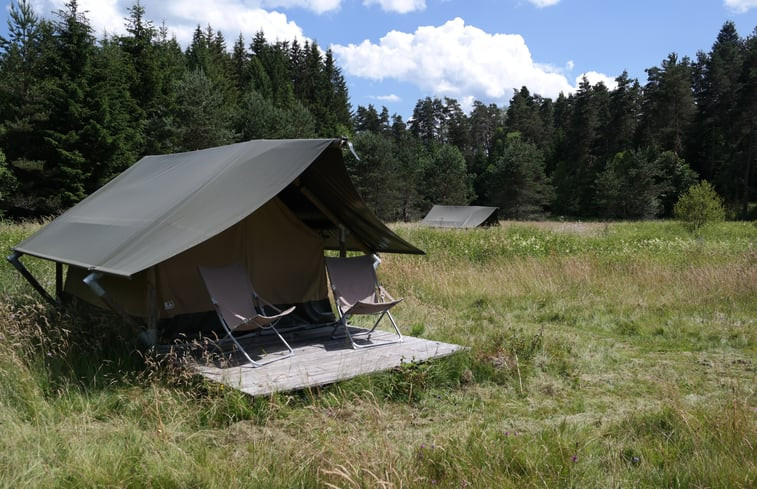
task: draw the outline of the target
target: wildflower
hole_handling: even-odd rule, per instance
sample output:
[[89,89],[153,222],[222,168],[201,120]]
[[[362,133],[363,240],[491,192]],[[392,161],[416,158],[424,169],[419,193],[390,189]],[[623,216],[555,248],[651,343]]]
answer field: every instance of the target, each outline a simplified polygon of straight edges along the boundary
[[573,455],[572,458],[572,462],[575,463],[576,463],[578,459],[577,455]]

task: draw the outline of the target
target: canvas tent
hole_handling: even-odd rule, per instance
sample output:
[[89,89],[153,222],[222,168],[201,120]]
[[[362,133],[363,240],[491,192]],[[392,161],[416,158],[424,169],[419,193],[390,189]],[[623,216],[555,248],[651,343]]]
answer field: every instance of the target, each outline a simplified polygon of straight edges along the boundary
[[454,228],[470,228],[479,226],[489,224],[496,220],[496,215],[497,207],[469,206],[458,206],[434,205],[422,221],[422,224],[431,227]]
[[[328,299],[323,250],[411,253],[423,252],[393,233],[366,207],[347,174],[342,154],[344,141],[340,139],[314,139],[310,140],[258,140],[185,153],[145,157],[103,187],[13,248],[9,260],[35,284],[18,257],[26,254],[56,262],[56,293],[65,292],[97,304],[105,301],[136,317],[167,318],[213,309],[197,272],[198,265],[215,266],[238,261],[244,264],[258,292],[275,304],[307,304]],[[63,265],[68,269],[63,280]]]

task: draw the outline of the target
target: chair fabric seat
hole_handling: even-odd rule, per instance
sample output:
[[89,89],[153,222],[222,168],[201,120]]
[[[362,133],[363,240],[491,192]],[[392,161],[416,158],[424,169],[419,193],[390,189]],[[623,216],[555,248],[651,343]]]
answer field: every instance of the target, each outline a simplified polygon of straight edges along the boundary
[[[353,348],[364,348],[402,342],[402,335],[389,311],[403,299],[394,300],[379,283],[374,266],[379,262],[371,255],[364,255],[345,258],[327,257],[326,264],[335,304],[340,318],[334,329],[334,333],[340,325],[344,330],[345,334]],[[377,343],[369,343],[359,344],[353,339],[353,335],[350,331],[349,318],[354,315],[374,315],[378,316],[371,329],[363,333],[369,341],[372,334],[383,318],[388,318],[396,334],[396,339]]]
[[[293,355],[294,351],[274,326],[283,317],[293,312],[296,307],[291,307],[272,315],[265,315],[260,313],[264,306],[273,306],[258,296],[243,266],[239,263],[233,263],[229,265],[217,267],[198,267],[199,273],[206,287],[219,319],[227,334],[221,341],[230,339],[253,366],[258,367],[274,361],[286,358]],[[288,354],[263,361],[255,361],[236,339],[234,334],[238,332],[247,332],[259,329],[271,329],[287,349]]]

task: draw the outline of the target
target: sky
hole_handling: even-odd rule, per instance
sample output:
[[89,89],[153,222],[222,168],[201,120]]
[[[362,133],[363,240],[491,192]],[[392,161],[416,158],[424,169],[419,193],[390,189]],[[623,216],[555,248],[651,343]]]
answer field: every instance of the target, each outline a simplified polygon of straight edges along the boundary
[[[345,79],[353,108],[371,105],[409,119],[418,100],[426,97],[453,98],[467,111],[475,100],[506,107],[515,89],[526,86],[530,92],[552,98],[573,92],[584,75],[593,83],[602,81],[612,89],[615,78],[624,71],[644,85],[647,68],[658,66],[672,52],[694,59],[698,51],[709,52],[724,22],[733,21],[741,38],[751,35],[757,24],[757,0],[171,0],[140,0],[148,18],[157,26],[164,23],[184,48],[198,25],[222,31],[230,48],[241,32],[248,44],[256,32],[263,30],[268,41],[297,39],[317,43],[322,50],[331,49]],[[79,10],[85,13],[98,38],[123,33],[128,8],[137,0],[78,0]],[[38,15],[51,19],[67,0],[29,0]],[[6,34],[10,0],[1,0],[3,20],[0,35]]]

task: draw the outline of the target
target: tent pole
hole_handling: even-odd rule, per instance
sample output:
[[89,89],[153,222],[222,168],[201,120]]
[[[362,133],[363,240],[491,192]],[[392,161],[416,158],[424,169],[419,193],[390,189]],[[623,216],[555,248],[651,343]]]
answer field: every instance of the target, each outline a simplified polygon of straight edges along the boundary
[[[302,194],[335,225],[339,226],[340,230],[340,246],[342,246],[342,241],[344,241],[345,250],[344,252],[346,256],[346,236],[347,228],[342,221],[335,216],[320,200],[317,196],[316,196],[307,188],[301,185],[297,185]],[[364,243],[360,242],[360,248],[364,253],[369,254],[373,252]]]
[[55,300],[41,285],[37,280],[29,271],[20,260],[22,253],[15,251],[6,258],[40,295],[48,302],[53,305],[59,304]]
[[59,304],[63,302],[63,264],[59,262],[56,262],[56,279],[55,288],[56,300]]
[[158,307],[157,290],[157,279],[156,266],[151,266],[147,272],[147,303],[148,307],[147,314],[147,329],[144,334],[140,336],[143,342],[150,346],[157,344]]
[[343,225],[339,225],[340,236],[339,240],[340,244],[340,257],[345,259],[347,255],[346,250],[346,229]]

